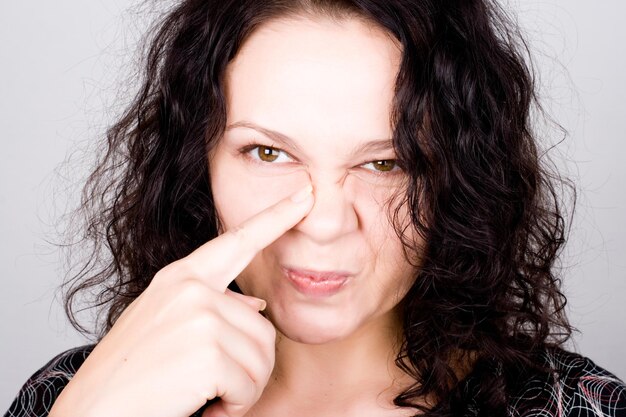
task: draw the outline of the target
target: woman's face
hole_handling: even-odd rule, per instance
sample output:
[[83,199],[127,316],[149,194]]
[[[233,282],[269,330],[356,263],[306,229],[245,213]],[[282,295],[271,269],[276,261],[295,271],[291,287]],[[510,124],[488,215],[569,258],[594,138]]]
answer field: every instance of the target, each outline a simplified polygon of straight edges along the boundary
[[[305,343],[322,343],[344,338],[374,323],[384,323],[392,317],[391,310],[405,295],[413,281],[414,269],[404,258],[401,244],[388,220],[389,207],[385,203],[400,186],[406,175],[393,163],[395,156],[391,140],[390,114],[395,77],[400,64],[401,50],[384,32],[354,19],[338,23],[327,20],[302,20],[271,21],[251,34],[227,69],[225,82],[228,106],[226,133],[209,155],[209,167],[214,200],[222,227],[228,230],[311,182],[315,199],[312,209],[301,222],[259,253],[235,281],[243,293],[265,299],[268,304],[266,314],[280,332],[294,340]],[[283,268],[349,272],[350,276],[339,290],[323,295],[308,293],[299,289],[286,275]]]

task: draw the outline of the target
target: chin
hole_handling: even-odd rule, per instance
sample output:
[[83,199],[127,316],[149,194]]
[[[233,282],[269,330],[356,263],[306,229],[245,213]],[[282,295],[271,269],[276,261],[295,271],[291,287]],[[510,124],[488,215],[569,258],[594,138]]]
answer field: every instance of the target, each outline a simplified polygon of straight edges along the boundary
[[341,321],[336,318],[341,316],[336,314],[331,317],[324,317],[324,314],[316,314],[312,312],[280,311],[268,311],[268,318],[280,333],[289,339],[299,343],[308,344],[324,344],[339,341],[348,337],[355,332],[356,328],[346,321],[345,315]]

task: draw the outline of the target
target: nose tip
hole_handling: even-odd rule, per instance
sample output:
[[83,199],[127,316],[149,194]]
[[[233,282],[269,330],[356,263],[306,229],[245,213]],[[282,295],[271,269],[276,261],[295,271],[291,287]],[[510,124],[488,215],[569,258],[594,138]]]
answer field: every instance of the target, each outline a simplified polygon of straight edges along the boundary
[[342,236],[358,228],[358,218],[354,208],[352,199],[347,194],[342,180],[322,184],[318,183],[313,183],[313,188],[314,202],[313,206],[305,218],[298,224],[297,229],[308,236],[313,240],[320,244],[330,243],[338,239]]

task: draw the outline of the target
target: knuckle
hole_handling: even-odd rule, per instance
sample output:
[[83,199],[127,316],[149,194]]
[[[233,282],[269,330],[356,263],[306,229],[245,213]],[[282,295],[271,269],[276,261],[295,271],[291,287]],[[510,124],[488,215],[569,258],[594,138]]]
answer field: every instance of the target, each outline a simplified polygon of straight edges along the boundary
[[271,374],[272,371],[275,365],[275,348],[273,345],[269,350],[267,358],[268,367],[267,368],[267,372]]
[[[218,375],[223,375],[225,372],[223,353],[216,344],[212,344],[203,348],[201,359],[197,361],[196,368],[204,375],[209,376],[213,376],[213,378]],[[213,385],[213,389],[211,392],[211,398],[217,395],[214,390],[215,388]]]
[[174,279],[187,278],[194,277],[193,271],[188,262],[184,261],[184,259],[179,260],[169,264],[164,267],[156,273],[154,279],[161,280],[173,281]]
[[204,289],[204,284],[197,280],[192,278],[187,278],[180,281],[178,285],[178,290],[180,294],[187,295],[196,295]]
[[272,362],[271,358],[267,358],[263,353],[260,359],[261,361],[259,367],[256,371],[255,376],[255,383],[262,385],[266,384],[270,377],[273,369]]
[[263,323],[265,330],[266,335],[267,333],[268,340],[270,340],[272,344],[275,342],[276,336],[276,329],[274,325],[268,320],[264,319]]
[[203,334],[209,337],[210,341],[209,344],[213,344],[215,337],[221,333],[223,329],[224,324],[220,317],[215,312],[209,311],[202,314],[202,315],[193,319],[191,325],[199,334]]
[[276,342],[276,328],[269,322],[265,324],[266,329],[263,333],[263,338],[261,341],[267,352],[269,358],[273,360],[274,358]]
[[231,404],[229,407],[229,415],[233,417],[240,417],[245,416],[248,411],[257,399],[253,397],[257,396],[256,389],[254,391],[250,390],[252,394],[248,395],[249,399],[246,399],[243,404]]
[[251,358],[251,363],[253,367],[252,372],[254,376],[254,380],[258,382],[264,379],[268,369],[268,358],[263,350],[255,343],[254,346],[254,352]]
[[210,371],[216,371],[216,367],[219,367],[223,362],[223,356],[224,354],[217,343],[210,343],[204,350],[204,354],[208,362],[206,362],[210,369]]
[[185,278],[187,279],[180,280],[177,286],[177,290],[176,291],[179,298],[183,300],[183,302],[188,302],[196,300],[203,300],[207,299],[207,295],[208,289],[206,285],[199,280],[192,278]]
[[261,389],[265,386],[271,377],[273,370],[274,366],[274,362],[273,358],[270,362],[270,366],[266,367],[265,370],[264,375],[263,373],[262,385]]
[[266,384],[262,384],[264,385],[259,385],[257,386],[255,391],[254,396],[252,403],[253,404],[257,402],[258,402],[261,397],[264,390]]
[[167,281],[169,276],[170,277],[176,275],[172,272],[177,268],[174,264],[168,264],[158,271],[154,276],[152,280],[154,282]]

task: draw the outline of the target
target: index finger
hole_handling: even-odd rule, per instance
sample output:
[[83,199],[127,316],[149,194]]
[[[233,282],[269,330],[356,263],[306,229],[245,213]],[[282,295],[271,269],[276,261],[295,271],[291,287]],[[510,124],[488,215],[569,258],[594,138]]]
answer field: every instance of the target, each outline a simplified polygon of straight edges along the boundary
[[298,223],[311,209],[313,200],[312,195],[312,185],[310,184],[299,191],[254,215],[239,225],[228,230],[224,233],[199,247],[185,258],[186,262],[193,262],[193,270],[214,289],[224,292],[228,286],[236,277],[252,260],[256,254]]

